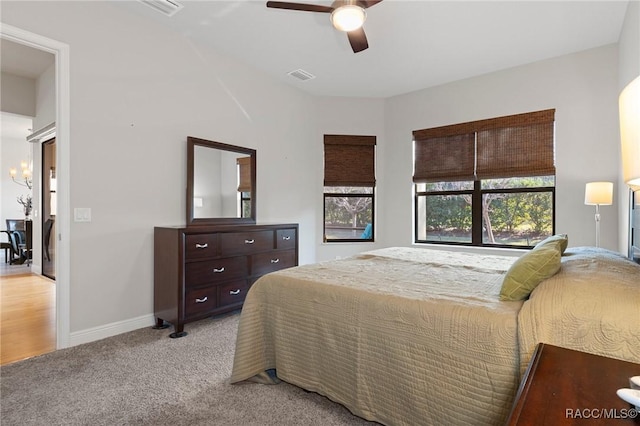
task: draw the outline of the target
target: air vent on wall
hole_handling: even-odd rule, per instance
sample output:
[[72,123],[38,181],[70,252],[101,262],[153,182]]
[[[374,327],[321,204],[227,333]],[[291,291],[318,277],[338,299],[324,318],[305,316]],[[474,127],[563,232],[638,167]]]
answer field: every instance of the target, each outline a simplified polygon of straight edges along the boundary
[[183,5],[175,1],[171,0],[138,0],[147,5],[155,10],[160,12],[168,16],[172,16],[176,13],[183,8]]
[[288,75],[289,75],[302,81],[304,81],[312,79],[316,77],[316,76],[308,72],[301,69],[297,69],[288,73]]

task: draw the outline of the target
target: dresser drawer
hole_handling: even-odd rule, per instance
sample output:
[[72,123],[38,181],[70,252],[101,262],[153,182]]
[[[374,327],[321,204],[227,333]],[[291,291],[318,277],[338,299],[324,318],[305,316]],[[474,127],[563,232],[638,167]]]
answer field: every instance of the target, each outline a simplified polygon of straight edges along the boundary
[[224,233],[220,234],[221,250],[224,256],[240,254],[247,254],[270,250],[274,248],[274,232],[268,229],[267,231],[239,232]]
[[209,257],[213,257],[217,255],[218,239],[218,234],[212,233],[207,234],[190,234],[185,236],[185,259],[187,260],[203,258]]
[[296,245],[296,229],[282,229],[276,231],[276,249],[295,249]]
[[248,275],[248,258],[245,256],[239,256],[235,257],[223,258],[219,259],[187,263],[185,266],[185,286],[192,287],[203,284],[210,283],[217,283],[232,279],[243,278]]
[[219,307],[231,305],[243,302],[246,296],[249,286],[246,279],[233,282],[229,283],[219,286],[220,295],[220,299]]
[[285,251],[272,251],[272,252],[256,254],[251,256],[251,275],[262,275],[274,271],[290,267],[295,266],[295,250],[287,250]]
[[217,307],[217,286],[213,285],[207,287],[189,290],[187,290],[185,298],[185,315],[186,317],[198,315],[213,310]]

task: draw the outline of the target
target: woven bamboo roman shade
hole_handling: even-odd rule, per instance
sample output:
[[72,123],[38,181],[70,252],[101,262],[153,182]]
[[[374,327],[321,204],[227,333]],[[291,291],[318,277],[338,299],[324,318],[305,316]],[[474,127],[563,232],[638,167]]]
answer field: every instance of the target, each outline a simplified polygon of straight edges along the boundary
[[477,157],[476,171],[477,179],[551,175],[555,174],[554,139],[554,110],[548,110],[530,113],[521,114],[494,119],[479,128],[477,136]]
[[376,136],[326,135],[324,135],[324,186],[375,186],[375,154]]
[[414,182],[424,182],[466,180],[512,177],[551,175],[555,174],[554,139],[554,109],[546,110],[502,117],[414,131],[415,149]]
[[437,137],[416,140],[415,147],[415,153],[414,182],[452,181],[457,180],[474,180],[475,152],[475,133]]
[[251,192],[251,157],[241,157],[237,159],[237,164],[239,167],[239,181],[238,192]]

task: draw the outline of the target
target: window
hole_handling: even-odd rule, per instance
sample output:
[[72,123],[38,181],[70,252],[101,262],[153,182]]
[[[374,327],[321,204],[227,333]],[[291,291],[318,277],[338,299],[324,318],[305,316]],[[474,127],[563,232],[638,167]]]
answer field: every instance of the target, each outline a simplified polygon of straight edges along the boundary
[[324,242],[331,242],[374,241],[374,216],[375,168],[375,154],[376,136],[324,135]]
[[240,157],[236,159],[238,171],[238,180],[239,208],[240,217],[245,218],[251,217],[251,157]]
[[429,129],[414,131],[415,235],[415,243],[439,243],[504,247],[530,247],[555,232],[554,110],[540,111]]

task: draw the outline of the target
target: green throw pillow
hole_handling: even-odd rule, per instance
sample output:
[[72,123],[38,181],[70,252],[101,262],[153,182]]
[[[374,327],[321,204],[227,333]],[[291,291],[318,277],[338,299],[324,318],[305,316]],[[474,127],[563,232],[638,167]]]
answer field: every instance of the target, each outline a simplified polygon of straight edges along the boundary
[[562,255],[568,247],[568,234],[558,234],[549,237],[536,244],[533,250],[536,250],[542,247],[549,246],[556,246]]
[[554,275],[559,271],[561,264],[561,253],[554,245],[548,245],[532,250],[518,258],[514,264],[508,270],[504,278],[500,294],[500,300],[509,301],[526,300],[535,287],[544,280]]

